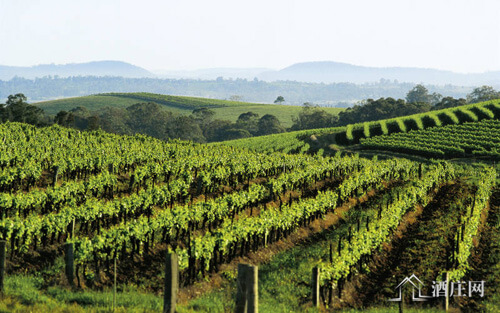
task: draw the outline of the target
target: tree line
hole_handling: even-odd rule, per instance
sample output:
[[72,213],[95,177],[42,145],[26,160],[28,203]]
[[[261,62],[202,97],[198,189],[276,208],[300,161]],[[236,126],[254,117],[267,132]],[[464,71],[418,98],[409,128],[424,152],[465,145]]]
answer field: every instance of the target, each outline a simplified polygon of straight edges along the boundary
[[286,131],[276,116],[269,114],[262,116],[252,112],[242,113],[235,122],[217,119],[213,110],[206,108],[194,109],[190,115],[175,114],[164,109],[162,105],[150,102],[135,104],[126,108],[117,108],[109,107],[93,112],[83,107],[78,107],[69,111],[61,111],[54,117],[54,122],[63,126],[76,128],[82,130],[93,130],[99,128],[112,133],[131,135],[138,133],[145,134],[163,140],[174,139],[189,140],[202,143],[235,139],[278,133]]
[[431,93],[425,86],[419,84],[412,88],[407,94],[405,99],[383,98],[376,100],[372,99],[368,99],[339,113],[338,119],[334,126],[344,126],[350,124],[391,118],[427,112],[433,110],[437,110],[454,107],[470,103],[474,103],[496,99],[500,99],[500,92],[495,90],[490,86],[483,86],[475,88],[466,98],[462,98],[456,99],[449,96],[444,97],[440,94],[435,92]]
[[[476,88],[465,98],[444,97],[437,93],[431,93],[422,85],[417,85],[406,94],[406,99],[381,98],[377,100],[367,99],[337,115],[331,114],[323,110],[318,106],[308,102],[304,103],[302,111],[293,120],[293,125],[288,129],[282,126],[278,117],[268,114],[261,116],[251,111],[241,114],[235,122],[215,118],[215,112],[207,108],[200,108],[193,110],[191,114],[187,115],[176,114],[166,110],[158,103],[138,103],[126,108],[107,107],[96,111],[91,111],[84,107],[78,107],[68,111],[60,111],[54,118],[46,114],[41,108],[27,103],[27,97],[23,94],[9,95],[5,104],[0,104],[0,122],[12,121],[28,123],[38,126],[46,126],[55,123],[68,127],[84,130],[102,129],[108,132],[129,135],[140,133],[164,140],[173,139],[189,140],[203,143],[243,138],[307,129],[342,126],[354,123],[384,119],[420,113],[500,98],[500,93],[488,85]],[[277,96],[276,101],[285,102],[284,96]]]
[[[229,99],[235,96],[240,101],[270,103],[279,95],[283,95],[287,100],[287,104],[299,105],[305,102],[312,102],[324,105],[347,107],[362,99],[381,97],[390,93],[393,97],[404,97],[407,91],[414,86],[414,83],[399,82],[382,79],[378,82],[361,84],[347,83],[336,83],[326,84],[289,81],[266,82],[261,80],[231,79],[204,80],[186,79],[129,78],[117,77],[97,77],[93,76],[77,77],[66,77],[49,76],[35,79],[26,79],[17,77],[7,81],[0,80],[0,100],[21,90],[32,101],[38,101],[50,99],[63,98],[102,93],[117,92],[133,92],[140,91],[159,94],[182,95],[220,99]],[[471,91],[471,87],[450,86],[435,86],[427,85],[430,90],[455,97],[462,97]]]

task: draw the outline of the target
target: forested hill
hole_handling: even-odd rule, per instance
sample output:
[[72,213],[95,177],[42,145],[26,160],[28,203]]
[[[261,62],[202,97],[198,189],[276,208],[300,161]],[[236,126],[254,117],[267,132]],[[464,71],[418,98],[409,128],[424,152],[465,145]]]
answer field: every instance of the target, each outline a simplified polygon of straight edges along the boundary
[[95,62],[82,63],[64,64],[60,65],[56,64],[43,64],[29,67],[9,66],[0,65],[0,80],[9,80],[15,77],[20,77],[30,79],[38,78],[46,76],[58,76],[62,77],[81,76],[111,76],[134,77],[154,77],[154,74],[142,68],[125,62],[117,61],[93,61]]
[[408,82],[444,85],[448,84],[469,86],[480,85],[500,85],[500,71],[480,73],[458,73],[442,70],[421,68],[399,67],[373,67],[361,66],[337,62],[326,61],[324,62],[307,62],[294,64],[288,67],[278,71],[269,71],[261,74],[259,78],[268,81],[285,80],[315,82],[320,83],[346,82],[359,83],[373,82],[378,81],[382,78],[393,81]]
[[[259,80],[231,79],[203,80],[181,79],[132,78],[114,77],[87,77],[48,77],[33,79],[16,78],[8,81],[0,81],[0,99],[6,99],[10,94],[24,93],[30,102],[113,92],[144,92],[221,99],[229,99],[235,96],[247,102],[272,103],[280,94],[285,100],[284,104],[301,105],[306,102],[328,106],[349,106],[361,100],[370,98],[375,99],[383,97],[404,98],[409,90],[414,87],[415,83],[397,83],[393,81],[381,80],[377,83],[364,84],[342,83],[323,84],[289,81],[267,82]],[[463,98],[474,88],[447,85],[443,86],[427,86],[429,91],[456,98]]]

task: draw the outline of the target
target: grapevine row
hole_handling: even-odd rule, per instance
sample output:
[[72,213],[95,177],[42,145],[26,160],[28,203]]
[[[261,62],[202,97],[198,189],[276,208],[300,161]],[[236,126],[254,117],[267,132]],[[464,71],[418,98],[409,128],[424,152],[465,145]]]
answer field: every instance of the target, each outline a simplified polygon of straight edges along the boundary
[[339,280],[347,276],[350,272],[352,267],[360,260],[363,255],[369,255],[387,239],[391,232],[399,223],[402,216],[406,213],[408,209],[412,208],[418,203],[425,204],[429,202],[428,192],[440,184],[454,178],[454,171],[452,167],[439,164],[431,170],[426,172],[422,179],[416,180],[411,184],[398,193],[398,196],[389,201],[383,210],[380,218],[369,223],[368,230],[356,232],[352,237],[349,245],[346,245],[338,255],[334,257],[333,262],[324,262],[320,264],[321,279],[322,285],[330,285],[335,286]]
[[[478,188],[474,196],[472,204],[467,206],[466,211],[466,215],[462,216],[461,227],[457,233],[455,242],[457,243],[458,252],[455,256],[456,264],[455,268],[448,272],[448,279],[453,282],[460,281],[465,275],[469,267],[468,261],[473,244],[473,238],[478,235],[481,216],[481,214],[487,206],[492,189],[496,183],[496,171],[492,168],[488,168],[478,176]],[[439,275],[443,278],[443,272]]]
[[496,151],[500,150],[500,121],[484,121],[453,126],[448,126],[404,133],[395,134],[387,136],[383,136],[362,140],[362,145],[367,148],[377,148],[394,150],[404,152],[416,153],[433,156],[462,156],[467,153],[469,154],[498,155]]
[[[240,216],[235,221],[227,219],[215,230],[188,240],[188,249],[177,247],[181,262],[181,268],[189,267],[189,271],[195,271],[196,263],[203,263],[202,270],[211,263],[216,265],[217,255],[227,253],[229,245],[234,250],[237,242],[249,243],[252,239],[258,241],[271,232],[278,235],[290,232],[295,227],[309,218],[318,216],[335,207],[340,196],[355,195],[361,186],[366,189],[380,187],[383,180],[401,179],[416,174],[418,171],[413,162],[400,160],[372,163],[344,181],[338,191],[332,191],[320,192],[314,199],[303,199],[290,205],[282,204],[280,208],[275,209],[269,208],[263,211],[257,216]],[[112,228],[91,239],[81,238],[76,241],[78,262],[88,262],[93,259],[105,258],[115,255],[123,254],[132,243],[132,253],[139,250],[141,243],[145,244],[144,248],[149,247],[149,242],[154,242],[155,234],[164,234],[155,238],[168,243],[174,234],[185,233],[194,226],[191,220],[183,219],[183,215],[172,210],[172,213],[166,212],[151,220],[141,219],[132,225],[124,227]]]

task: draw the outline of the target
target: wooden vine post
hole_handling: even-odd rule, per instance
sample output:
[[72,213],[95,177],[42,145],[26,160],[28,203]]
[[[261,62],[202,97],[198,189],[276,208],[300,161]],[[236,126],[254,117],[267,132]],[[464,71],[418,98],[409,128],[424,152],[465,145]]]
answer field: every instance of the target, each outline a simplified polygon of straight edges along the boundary
[[338,242],[338,253],[339,257],[341,256],[342,242],[342,237],[339,237]]
[[66,243],[65,246],[65,273],[69,284],[73,289],[74,285],[74,248],[73,243]]
[[333,249],[334,251],[333,243],[330,242],[329,258],[330,264],[333,264]]
[[449,279],[449,273],[447,270],[446,274],[445,279],[446,277],[446,288],[445,301],[444,305],[445,309],[445,312],[448,312],[449,310],[449,286],[450,288]]
[[235,313],[258,313],[258,268],[259,267],[245,264],[238,264],[237,291]]
[[318,308],[320,304],[320,279],[319,274],[320,272],[318,267],[314,267],[312,270],[312,297],[313,307],[314,307]]
[[165,270],[165,277],[164,300],[164,304],[163,313],[176,313],[176,304],[179,285],[178,257],[176,254],[172,254],[167,251],[166,255]]
[[245,281],[247,269],[247,265],[243,264],[238,264],[237,288],[236,301],[235,312],[238,313],[245,313],[247,310],[247,287]]
[[54,166],[53,169],[53,176],[52,187],[55,187],[57,183],[59,173],[60,169],[59,166]]
[[0,297],[3,296],[4,290],[4,283],[5,269],[6,249],[6,243],[8,243],[4,240],[0,240]]
[[114,260],[114,266],[113,277],[114,275],[113,284],[113,312],[115,312],[116,304],[116,300],[117,282],[117,258],[115,255]]

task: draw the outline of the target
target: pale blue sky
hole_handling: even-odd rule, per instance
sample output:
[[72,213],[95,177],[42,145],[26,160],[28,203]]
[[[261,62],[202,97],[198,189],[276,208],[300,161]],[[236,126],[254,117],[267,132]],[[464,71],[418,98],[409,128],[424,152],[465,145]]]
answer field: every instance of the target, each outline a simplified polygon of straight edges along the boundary
[[121,60],[150,69],[178,70],[220,67],[264,67],[278,69],[298,62],[330,60],[370,66],[406,66],[445,69],[460,72],[479,72],[500,69],[500,0],[347,0],[343,1],[299,0],[174,0],[153,1],[146,0],[0,0],[0,64],[25,66],[46,63],[58,64],[99,60]]

